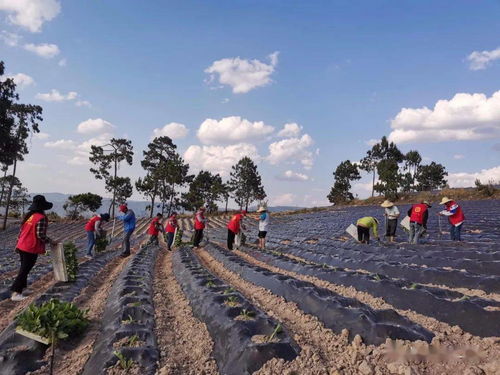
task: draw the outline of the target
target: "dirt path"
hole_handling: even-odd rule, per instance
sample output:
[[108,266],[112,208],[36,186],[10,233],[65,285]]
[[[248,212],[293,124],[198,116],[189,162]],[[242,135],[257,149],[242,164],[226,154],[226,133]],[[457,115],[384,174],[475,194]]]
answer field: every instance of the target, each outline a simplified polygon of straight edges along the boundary
[[[457,373],[465,373],[473,361],[469,361],[473,353],[476,353],[475,358],[476,365],[481,365],[485,366],[495,358],[500,358],[500,347],[497,342],[498,338],[482,338],[463,332],[459,327],[450,325],[410,310],[400,310],[387,303],[381,298],[372,296],[368,293],[359,291],[352,287],[348,287],[331,283],[312,276],[299,274],[294,272],[284,270],[264,263],[241,251],[236,250],[234,253],[250,263],[269,270],[269,271],[289,276],[304,281],[312,283],[318,287],[327,289],[346,297],[353,298],[370,306],[375,309],[392,309],[411,320],[421,325],[425,328],[433,332],[436,336],[431,346],[444,348],[449,352],[453,352],[457,357],[450,365],[446,367],[446,371]],[[426,366],[420,368],[428,373],[440,373],[438,372],[445,369],[438,364],[432,364],[429,368]],[[427,345],[422,344],[422,349]],[[468,353],[467,357],[464,353]]]
[[[84,335],[77,339],[66,342],[61,342],[59,347],[56,351],[54,370],[54,375],[60,375],[77,374],[81,373],[86,363],[92,352],[95,341],[102,329],[100,320],[106,304],[109,293],[115,280],[131,258],[123,258],[117,257],[104,267],[74,301],[77,306],[84,310],[89,309],[88,316],[90,323]],[[32,374],[40,375],[49,373],[48,367],[43,367]],[[50,359],[48,351],[45,359],[48,361]]]
[[194,317],[189,303],[176,280],[172,270],[172,253],[162,249],[157,261],[155,272],[154,295],[156,330],[155,328],[160,354],[159,375],[194,375],[203,374],[207,375],[218,374],[216,362],[211,355],[213,348],[213,342],[204,323]]

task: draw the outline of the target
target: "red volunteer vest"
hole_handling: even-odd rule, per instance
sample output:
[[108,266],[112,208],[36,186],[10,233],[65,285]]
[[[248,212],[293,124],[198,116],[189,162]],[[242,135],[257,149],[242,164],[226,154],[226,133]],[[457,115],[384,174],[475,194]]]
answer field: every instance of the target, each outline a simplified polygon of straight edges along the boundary
[[243,216],[242,214],[237,214],[232,217],[227,226],[228,229],[230,230],[234,233],[238,233],[240,230],[240,222]]
[[456,202],[452,201],[453,202],[449,202],[446,206],[447,211],[448,210],[455,205],[457,205],[458,206],[456,210],[455,214],[452,215],[448,217],[450,224],[453,225],[459,224],[465,220],[465,217],[461,207]]
[[423,225],[424,215],[428,208],[426,204],[413,204],[410,219],[411,222],[415,222],[420,224]]
[[168,219],[166,227],[166,232],[169,233],[174,233],[177,225],[177,220],[174,218],[172,217]]
[[16,248],[23,251],[30,253],[37,254],[45,254],[45,243],[40,240],[36,235],[36,224],[42,220],[45,216],[39,213],[35,213],[22,225],[20,234],[17,243]]
[[194,222],[194,226],[195,230],[205,229],[205,225],[204,222],[198,220],[198,214],[204,219],[204,217],[203,213],[198,213],[195,216]]
[[87,222],[85,226],[85,230],[88,232],[93,231],[95,231],[95,224],[96,222],[101,220],[100,216],[94,216]]
[[154,218],[150,224],[147,234],[157,236],[159,233],[159,229],[158,231],[157,225],[159,221],[159,219],[158,218]]

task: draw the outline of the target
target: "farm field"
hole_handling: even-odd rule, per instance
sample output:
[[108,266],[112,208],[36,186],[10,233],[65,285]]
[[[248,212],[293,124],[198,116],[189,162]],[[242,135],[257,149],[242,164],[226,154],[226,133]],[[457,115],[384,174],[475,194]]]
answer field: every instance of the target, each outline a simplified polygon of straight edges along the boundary
[[[3,259],[0,272],[0,374],[49,374],[50,349],[15,333],[15,316],[33,302],[39,304],[52,298],[70,302],[87,311],[91,324],[80,337],[61,342],[56,351],[54,369],[55,374],[323,374],[499,374],[500,363],[500,201],[462,202],[466,217],[461,244],[449,241],[448,224],[436,217],[439,207],[431,207],[427,235],[422,245],[407,245],[404,232],[399,228],[396,244],[374,241],[369,245],[359,245],[345,233],[345,228],[362,216],[372,215],[384,222],[380,207],[340,207],[320,212],[273,217],[269,228],[267,250],[257,249],[257,222],[251,214],[246,220],[247,243],[232,253],[225,249],[227,216],[211,217],[201,249],[192,250],[186,243],[168,253],[162,241],[159,246],[145,245],[149,219],[140,219],[134,239],[134,253],[128,258],[119,258],[120,226],[107,250],[90,260],[84,259],[86,238],[82,222],[51,223],[48,236],[73,242],[78,246],[80,267],[77,281],[72,283],[54,283],[50,257],[41,257],[29,280],[30,298],[20,303],[10,302],[8,289],[18,267],[18,257],[13,251],[17,234],[15,225],[0,234],[0,254]],[[192,230],[190,220],[182,218],[183,240],[188,243]],[[409,207],[399,206],[403,216]]]

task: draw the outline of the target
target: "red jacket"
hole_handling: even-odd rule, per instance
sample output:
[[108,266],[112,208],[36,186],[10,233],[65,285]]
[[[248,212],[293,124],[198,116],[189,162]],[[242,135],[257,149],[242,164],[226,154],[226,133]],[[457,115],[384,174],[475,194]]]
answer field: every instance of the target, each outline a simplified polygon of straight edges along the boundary
[[96,222],[100,221],[101,219],[102,218],[98,215],[97,215],[93,217],[86,223],[85,228],[85,230],[88,232],[95,231],[95,226]]
[[151,222],[147,233],[150,235],[157,236],[159,233],[158,224],[159,226],[159,218],[157,217],[155,217]]
[[35,213],[29,217],[27,221],[22,225],[20,234],[17,243],[16,248],[23,251],[30,253],[37,254],[45,254],[45,243],[38,238],[36,234],[36,226],[38,222],[45,218],[45,215],[39,213]]
[[[204,215],[202,211],[198,211],[195,215],[194,222],[194,229],[196,230],[200,230],[205,228],[205,219]],[[200,219],[202,220],[199,220]]]
[[174,217],[170,217],[167,221],[166,229],[165,227],[167,233],[174,233],[177,227],[177,219]]
[[235,214],[228,223],[227,228],[236,234],[240,231],[240,226],[242,218],[243,220],[243,215],[241,214]]
[[424,219],[425,213],[428,209],[427,205],[422,203],[420,204],[415,204],[412,206],[410,218],[410,222],[415,222],[422,225],[424,224]]
[[461,207],[455,201],[451,201],[445,204],[445,206],[446,210],[453,214],[452,215],[448,217],[449,223],[452,225],[456,225],[462,223],[465,219],[465,217]]

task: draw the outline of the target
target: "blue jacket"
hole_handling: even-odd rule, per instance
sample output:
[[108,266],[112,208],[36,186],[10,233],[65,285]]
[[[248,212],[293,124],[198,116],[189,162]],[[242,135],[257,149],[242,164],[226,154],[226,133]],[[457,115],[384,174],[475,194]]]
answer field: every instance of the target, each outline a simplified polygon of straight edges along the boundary
[[128,209],[125,215],[119,216],[116,218],[123,221],[124,225],[124,231],[127,232],[131,232],[135,229],[136,225],[136,219],[135,214],[132,209]]

